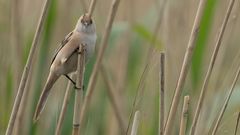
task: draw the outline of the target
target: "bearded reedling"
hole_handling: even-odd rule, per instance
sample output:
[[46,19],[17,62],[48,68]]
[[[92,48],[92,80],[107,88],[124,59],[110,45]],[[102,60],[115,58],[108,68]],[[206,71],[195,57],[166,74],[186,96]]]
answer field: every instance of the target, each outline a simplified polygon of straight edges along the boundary
[[79,19],[74,30],[68,34],[65,38],[61,43],[59,48],[57,49],[55,54],[52,60],[50,70],[47,81],[44,87],[39,100],[37,106],[34,117],[34,122],[38,121],[40,115],[44,108],[51,89],[53,85],[61,75],[63,75],[69,79],[75,86],[76,83],[67,75],[70,73],[76,71],[77,68],[78,54],[79,45],[81,44],[85,45],[86,53],[85,61],[87,62],[90,57],[91,57],[95,50],[95,45],[97,37],[96,34],[95,25],[93,21],[89,15],[87,14],[83,14]]

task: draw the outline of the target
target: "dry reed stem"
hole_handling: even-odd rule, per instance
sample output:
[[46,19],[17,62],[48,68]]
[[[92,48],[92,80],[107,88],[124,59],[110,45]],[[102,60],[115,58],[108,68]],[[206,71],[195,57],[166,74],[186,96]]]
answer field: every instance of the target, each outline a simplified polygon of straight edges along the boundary
[[133,104],[129,118],[128,123],[127,129],[126,131],[126,135],[128,135],[128,131],[129,131],[131,125],[129,124],[131,124],[131,120],[133,115],[134,110],[136,109],[137,103],[137,98],[139,94],[139,91],[142,91],[144,86],[144,81],[145,83],[146,76],[148,72],[149,64],[146,64],[146,65],[140,79],[136,93],[134,99]]
[[140,112],[138,109],[135,113],[134,117],[133,124],[131,132],[131,135],[137,135],[137,132],[140,120]]
[[84,100],[80,115],[80,124],[82,124],[85,117],[84,117],[87,110],[87,108],[89,104],[95,87],[97,79],[98,72],[100,68],[102,59],[103,59],[103,55],[107,46],[107,42],[109,37],[113,22],[114,19],[119,5],[120,0],[114,0],[111,6],[110,12],[108,17],[105,30],[103,36],[103,38],[100,45],[99,51],[97,55],[97,59],[95,64],[93,68],[92,74],[91,74],[87,91],[86,96],[84,99]]
[[[220,87],[219,88],[223,87],[223,86],[227,85],[228,81],[229,79],[230,81],[230,78],[231,74],[234,74],[230,72],[234,71],[232,70],[235,70],[236,65],[235,64],[239,61],[240,55],[240,50],[238,50],[237,55],[233,58],[231,67],[228,69],[227,73],[225,73],[225,75],[224,79],[223,79]],[[213,128],[213,124],[209,130],[209,133],[212,132],[214,127]],[[222,124],[223,126],[226,122],[226,121]],[[216,89],[215,87],[214,89]]]
[[118,104],[116,95],[114,93],[114,88],[112,84],[113,84],[107,74],[106,68],[105,68],[103,64],[102,64],[101,68],[101,72],[103,77],[104,82],[106,83],[107,89],[107,93],[110,99],[111,103],[112,106],[115,113],[117,119],[121,128],[122,134],[125,130],[126,128],[126,124],[125,126],[123,116],[120,110],[119,104]]
[[213,54],[212,55],[211,59],[206,76],[205,77],[203,85],[201,91],[197,106],[196,111],[194,116],[193,121],[190,132],[190,135],[194,135],[195,134],[196,126],[199,118],[201,107],[202,109],[203,102],[205,97],[206,91],[212,72],[216,59],[220,46],[222,42],[223,35],[225,31],[230,15],[234,4],[235,0],[231,0],[228,7],[227,12],[220,30],[214,50]]
[[[62,127],[65,114],[66,114],[67,106],[69,103],[69,102],[71,95],[72,92],[71,85],[72,87],[71,83],[72,85],[71,81],[68,81],[68,83],[64,97],[63,103],[60,114],[58,119],[57,126],[55,131],[55,135],[60,135],[61,133],[61,131]],[[72,78],[74,79],[72,80],[76,80],[76,74],[72,74],[71,77]]]
[[[232,33],[227,35],[225,37],[225,43],[227,43],[227,44],[231,42],[233,35],[235,35],[236,31],[237,31],[236,26],[239,19],[239,10],[236,9],[240,9],[240,4],[234,4],[236,5],[235,7],[235,11],[234,8],[232,12],[231,15],[232,13],[229,23],[232,23],[231,24],[231,25],[229,24],[228,33]],[[218,91],[221,86],[225,86],[223,85],[228,81],[224,81],[228,79],[225,75],[228,75],[230,71],[232,71],[231,69],[227,70],[228,71],[224,74],[223,75],[222,69],[224,62],[223,63],[225,55],[221,55],[217,58],[220,60],[221,60],[221,64],[218,66],[215,67],[218,69],[215,69],[217,77],[215,78],[219,78],[216,81],[215,85],[213,89],[214,91],[212,92],[214,92]],[[225,45],[227,46],[223,46],[221,50],[222,50],[221,54],[226,54],[228,50],[227,47],[229,46]],[[238,58],[236,57],[233,59],[235,60],[231,63],[235,63],[233,64],[237,63],[235,62],[234,61],[238,61]],[[236,54],[240,54],[240,53],[238,53]],[[220,78],[224,77],[223,78],[223,79]],[[240,50],[238,51],[240,52]]]
[[43,24],[45,20],[47,14],[47,10],[50,4],[50,0],[46,0],[44,5],[42,11],[35,34],[30,51],[27,61],[26,65],[25,65],[23,73],[21,79],[17,94],[15,99],[14,104],[10,118],[6,132],[6,134],[4,135],[11,135],[14,127],[15,122],[19,108],[24,91],[25,87],[29,74],[30,69],[32,65],[33,59],[34,54],[36,54],[35,52],[37,47],[40,36],[43,28]]
[[129,130],[132,117],[137,105],[136,104],[137,98],[139,94],[140,91],[143,91],[143,88],[146,77],[148,73],[149,66],[152,58],[154,54],[153,51],[154,50],[153,47],[156,42],[157,37],[160,27],[162,23],[162,19],[164,11],[166,6],[165,6],[167,2],[167,0],[164,0],[160,8],[159,9],[159,17],[156,24],[155,29],[153,31],[153,35],[155,35],[155,36],[152,40],[149,46],[146,62],[142,75],[141,75],[137,90],[135,95],[131,111],[128,122],[127,130],[126,131],[126,135],[127,135]]
[[160,93],[159,98],[160,98],[159,101],[159,106],[160,104],[159,111],[159,129],[158,131],[159,135],[163,135],[164,129],[164,120],[165,120],[164,116],[165,108],[164,104],[166,103],[164,101],[165,97],[164,99],[165,91],[165,54],[166,53],[162,52],[160,54],[160,88],[159,95]]
[[226,99],[223,106],[222,107],[222,108],[217,119],[217,121],[215,125],[213,130],[212,135],[215,135],[219,126],[220,123],[222,119],[224,113],[227,107],[231,96],[236,84],[240,74],[240,64],[236,73],[236,75],[231,86],[230,90]]
[[234,133],[234,135],[237,135],[237,132],[240,119],[240,111],[238,114],[237,121]]
[[200,23],[202,19],[204,9],[206,4],[206,0],[200,0],[200,2],[197,11],[193,26],[188,44],[181,70],[179,78],[177,84],[172,102],[169,113],[168,117],[164,131],[164,135],[169,135],[174,125],[174,121],[179,103],[182,92],[184,86],[188,71],[190,67],[192,59],[193,53],[194,47],[195,49],[195,44],[199,31]]
[[188,118],[188,115],[189,111],[188,113],[189,103],[189,96],[185,96],[184,98],[184,102],[182,110],[181,118],[180,127],[179,135],[185,135],[186,133],[187,122]]
[[72,134],[75,135],[79,135],[80,127],[80,116],[81,106],[83,99],[83,84],[84,76],[85,60],[85,45],[81,44],[79,45],[78,54],[79,52],[78,59],[77,74],[76,83],[76,87],[81,89],[76,89],[75,92],[75,101],[74,108],[73,125],[73,130]]
[[95,8],[96,2],[98,0],[92,0],[89,8],[88,15],[91,17]]
[[[15,125],[16,123],[15,128],[13,133],[22,134],[23,134],[24,127],[27,125],[24,123],[24,116],[26,116],[26,112],[29,94],[31,83],[31,79],[32,81],[33,76],[30,76],[27,80],[26,86],[24,91],[22,99],[20,105],[16,120]],[[33,64],[33,68],[30,69],[30,73],[28,74],[32,74],[32,70],[34,69],[34,65]]]
[[[78,56],[78,60],[77,75],[77,82],[76,84],[77,88],[80,88],[80,90],[76,90],[75,93],[75,101],[74,110],[73,123],[73,127],[72,134],[75,135],[79,135],[80,133],[80,128],[81,118],[80,120],[81,114],[81,107],[83,99],[83,88],[82,90],[83,84],[84,75],[85,61],[85,50],[84,45],[80,44],[79,47],[79,54],[82,54]],[[90,5],[88,13],[89,17],[92,17],[93,12],[95,8],[96,2],[96,0],[92,0]]]

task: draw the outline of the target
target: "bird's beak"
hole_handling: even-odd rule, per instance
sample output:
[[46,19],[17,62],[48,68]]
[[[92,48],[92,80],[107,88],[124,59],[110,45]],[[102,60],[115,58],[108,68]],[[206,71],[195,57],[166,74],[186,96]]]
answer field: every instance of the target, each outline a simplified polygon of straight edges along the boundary
[[90,24],[88,22],[84,22],[84,25],[87,26]]

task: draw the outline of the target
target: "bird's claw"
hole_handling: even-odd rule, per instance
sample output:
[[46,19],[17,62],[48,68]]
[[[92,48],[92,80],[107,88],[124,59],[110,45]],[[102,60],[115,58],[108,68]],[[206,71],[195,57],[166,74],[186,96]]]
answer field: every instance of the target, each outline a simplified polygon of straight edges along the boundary
[[75,85],[74,84],[74,89],[79,90],[83,89],[81,87],[79,88]]
[[81,87],[80,88],[75,85],[74,84],[74,89],[79,90],[84,90],[84,85]]
[[80,51],[78,47],[77,50],[77,54],[81,54],[79,55],[84,54],[82,53],[86,51],[85,45],[86,47],[86,44],[85,44],[81,44],[83,47],[82,51],[81,49]]

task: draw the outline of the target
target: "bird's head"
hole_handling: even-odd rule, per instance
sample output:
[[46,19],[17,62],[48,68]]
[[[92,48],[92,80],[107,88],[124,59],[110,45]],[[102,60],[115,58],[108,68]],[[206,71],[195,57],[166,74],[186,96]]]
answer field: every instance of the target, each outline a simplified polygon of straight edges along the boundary
[[94,33],[95,31],[95,25],[92,19],[88,14],[85,14],[80,17],[76,26],[76,30],[80,32],[90,33]]

